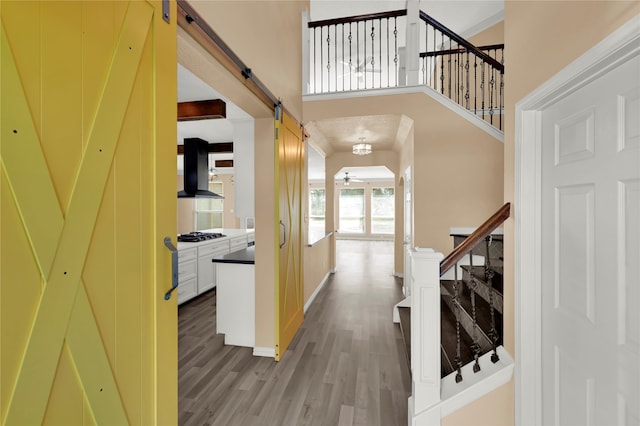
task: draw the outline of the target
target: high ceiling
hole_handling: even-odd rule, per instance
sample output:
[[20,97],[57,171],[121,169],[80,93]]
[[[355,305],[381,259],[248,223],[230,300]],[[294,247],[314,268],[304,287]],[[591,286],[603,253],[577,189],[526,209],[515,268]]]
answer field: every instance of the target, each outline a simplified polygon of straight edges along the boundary
[[[375,149],[384,150],[392,149],[402,129],[400,116],[383,115],[382,116],[339,118],[306,123],[307,129],[312,136],[313,142],[322,153],[350,151],[353,144],[362,141],[373,144]],[[470,36],[502,19],[504,6],[504,0],[420,0],[420,9],[424,11],[454,31],[466,37]],[[406,7],[405,0],[310,0],[310,20],[317,20],[376,12],[402,9]],[[210,142],[228,142],[233,140],[233,120],[248,118],[247,114],[226,100],[227,104],[227,119],[205,120],[180,123],[178,127],[178,145],[186,137],[199,137]],[[215,90],[204,83],[183,67],[178,64],[178,102],[222,98]],[[309,166],[309,179],[324,179],[324,163],[322,154],[310,151]],[[387,178],[385,170],[378,170],[381,176],[375,176],[376,169],[356,171],[363,179]],[[232,159],[232,154],[217,155],[214,159]]]

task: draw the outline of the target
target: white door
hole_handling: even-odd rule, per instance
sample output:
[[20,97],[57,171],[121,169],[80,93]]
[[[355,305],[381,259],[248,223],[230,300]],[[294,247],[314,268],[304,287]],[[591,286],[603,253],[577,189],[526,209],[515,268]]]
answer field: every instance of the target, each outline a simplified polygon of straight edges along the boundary
[[640,425],[640,258],[640,57],[636,57],[542,111],[542,164],[542,419],[544,425]]
[[403,292],[406,297],[410,296],[410,287],[409,283],[410,263],[409,250],[411,249],[412,239],[412,205],[411,196],[412,192],[411,169],[409,166],[405,171],[404,184],[404,251]]

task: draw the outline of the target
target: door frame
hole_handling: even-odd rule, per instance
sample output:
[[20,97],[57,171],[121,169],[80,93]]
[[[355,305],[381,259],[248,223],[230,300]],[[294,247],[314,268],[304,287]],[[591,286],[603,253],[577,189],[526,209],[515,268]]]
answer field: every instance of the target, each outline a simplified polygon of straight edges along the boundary
[[614,69],[625,61],[640,54],[640,15],[637,15],[517,103],[515,113],[515,224],[515,345],[516,349],[515,386],[515,423],[523,425],[542,424],[542,381],[541,342],[542,338],[541,283],[542,266],[541,259],[541,196],[542,176],[541,169],[542,111],[577,90]]

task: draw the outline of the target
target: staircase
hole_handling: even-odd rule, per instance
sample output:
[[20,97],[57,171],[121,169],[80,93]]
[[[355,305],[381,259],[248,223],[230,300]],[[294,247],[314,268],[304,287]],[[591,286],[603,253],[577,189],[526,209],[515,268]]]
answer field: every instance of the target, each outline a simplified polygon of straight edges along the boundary
[[[440,279],[441,299],[441,377],[443,378],[457,370],[456,356],[460,350],[460,367],[475,360],[474,348],[478,348],[478,357],[493,350],[493,345],[491,337],[492,322],[490,305],[491,301],[494,308],[493,318],[496,337],[496,347],[503,344],[502,298],[503,288],[502,260],[503,240],[501,234],[492,234],[472,250],[474,266],[469,265],[470,256],[465,257],[458,265],[461,279],[457,285],[451,270]],[[411,307],[398,307],[400,328],[408,361],[410,366],[411,338]],[[458,246],[466,237],[454,235],[454,247]],[[459,322],[460,344],[459,349],[456,328],[456,318]],[[473,318],[474,304],[476,323],[475,328]],[[492,274],[491,285],[488,281],[488,274]],[[456,286],[458,293],[458,303],[455,298]],[[456,305],[460,307],[457,315]]]
[[410,297],[400,302],[394,310],[394,322],[399,323],[412,375],[413,393],[409,401],[410,424],[439,424],[441,418],[511,380],[514,363],[510,355],[502,346],[503,335],[502,312],[503,303],[502,234],[494,232],[510,214],[510,206],[508,202],[468,236],[454,236],[454,250],[446,257],[430,249],[414,249],[410,251],[410,271],[406,274],[411,290]]

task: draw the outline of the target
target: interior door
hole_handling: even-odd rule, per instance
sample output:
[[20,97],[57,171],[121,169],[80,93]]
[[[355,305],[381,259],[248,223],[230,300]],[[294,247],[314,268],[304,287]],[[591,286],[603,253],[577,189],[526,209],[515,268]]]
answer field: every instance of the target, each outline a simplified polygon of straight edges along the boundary
[[161,1],[68,2],[4,1],[0,3],[1,70],[0,123],[1,172],[0,177],[1,256],[0,289],[0,423],[10,425],[63,424],[177,424],[177,333],[176,296],[165,302],[163,293],[171,286],[170,254],[163,244],[164,236],[175,236],[176,32],[174,3],[167,12],[173,23],[164,22]]
[[278,233],[278,248],[279,258],[278,277],[276,281],[277,291],[276,300],[277,304],[276,315],[276,360],[280,360],[303,321],[303,309],[304,305],[302,263],[302,175],[304,163],[304,153],[303,132],[297,122],[279,107],[276,111],[276,144],[277,148],[276,165],[277,174],[276,185],[278,196],[277,211],[275,217],[280,219],[277,225]]
[[640,57],[637,56],[543,111],[542,184],[542,395],[543,423],[551,425],[640,424],[640,266]]

